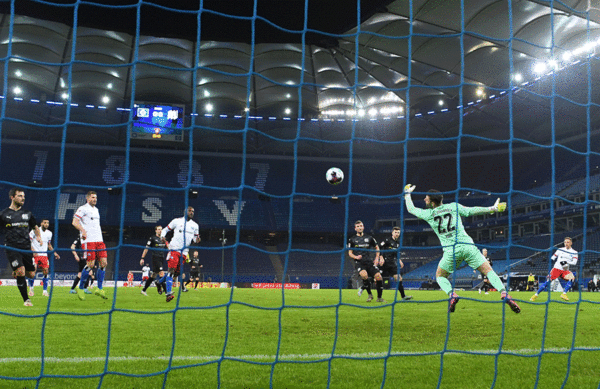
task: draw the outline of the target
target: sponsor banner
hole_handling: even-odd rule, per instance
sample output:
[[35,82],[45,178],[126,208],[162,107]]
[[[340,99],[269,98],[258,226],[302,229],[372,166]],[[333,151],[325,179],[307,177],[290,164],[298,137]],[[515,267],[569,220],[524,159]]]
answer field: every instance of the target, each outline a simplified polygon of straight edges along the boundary
[[[55,272],[53,277],[55,281],[60,280],[68,280],[72,281],[76,279],[77,277],[77,272]],[[40,280],[43,279],[43,275],[41,271],[37,270],[35,277],[36,280]],[[48,279],[50,279],[50,272],[48,275]]]
[[[230,288],[230,283],[209,282],[202,282],[198,284],[198,288]],[[49,286],[72,286],[73,280],[67,278],[63,280],[55,279],[52,284],[50,278],[48,281]],[[139,281],[135,281],[132,283],[125,281],[117,281],[117,287],[142,287],[143,285]],[[0,279],[0,286],[16,286],[16,279]],[[106,280],[102,283],[104,287],[115,287],[115,281]],[[36,279],[34,286],[37,286],[41,285],[41,281]],[[179,287],[179,283],[173,283],[173,287]],[[155,287],[154,282],[150,287]]]
[[320,289],[320,284],[318,283],[312,283],[312,289]]
[[[263,289],[280,289],[282,288],[282,284],[280,283],[252,283],[252,288]],[[286,283],[283,285],[284,289],[300,289],[301,287],[299,283]]]
[[[199,282],[197,288],[228,288],[230,287],[229,283],[208,282]],[[179,287],[179,282],[174,282],[172,287]],[[193,284],[195,283],[190,283],[188,287],[188,289],[193,289]]]
[[[48,279],[48,285],[53,286],[71,286],[73,282],[73,280],[54,280],[52,283],[50,279]],[[14,279],[0,279],[0,286],[16,286],[16,280]],[[35,279],[34,284],[34,286],[38,286],[41,285],[41,279]]]
[[[57,280],[68,280],[72,281],[76,279],[77,277],[78,272],[55,272],[54,275],[54,279]],[[39,278],[40,273],[38,273],[37,278]]]

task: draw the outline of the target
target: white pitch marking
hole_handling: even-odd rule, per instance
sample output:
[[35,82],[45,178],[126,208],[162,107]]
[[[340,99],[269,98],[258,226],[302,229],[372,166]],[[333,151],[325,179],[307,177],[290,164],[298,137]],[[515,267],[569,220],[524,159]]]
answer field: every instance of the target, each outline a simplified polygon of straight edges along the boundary
[[[407,352],[407,351],[387,353],[363,353],[337,354],[333,355],[334,358],[382,358],[388,356],[392,357],[409,355],[414,356],[422,355],[440,354],[442,351],[421,351]],[[79,363],[104,362],[106,357],[77,357],[67,358],[47,357],[43,359],[45,363]],[[288,354],[278,356],[278,361],[311,360],[323,360],[332,358],[331,354]],[[170,356],[134,357],[136,356],[110,356],[108,362],[134,362],[155,360],[168,361]],[[264,360],[271,361],[275,361],[276,355],[247,355],[231,356],[225,355],[222,360],[245,360],[260,361]],[[223,357],[214,355],[212,356],[173,356],[173,361],[189,361],[193,362],[218,361]],[[464,355],[468,353],[483,355],[496,355],[500,350],[490,350],[449,350],[444,353],[448,355]],[[26,358],[0,358],[0,363],[42,362],[40,357],[28,357]],[[529,356],[540,353],[540,349],[530,349],[519,349],[515,350],[503,349],[501,353],[519,354],[525,356]],[[543,352],[568,352],[572,348],[545,348]],[[599,351],[600,348],[590,347],[575,347],[572,351]]]

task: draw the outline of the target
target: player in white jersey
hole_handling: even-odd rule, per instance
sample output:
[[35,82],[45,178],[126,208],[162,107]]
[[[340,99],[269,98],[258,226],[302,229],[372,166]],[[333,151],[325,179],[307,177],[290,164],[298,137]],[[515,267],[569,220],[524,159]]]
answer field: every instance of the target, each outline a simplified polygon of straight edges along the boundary
[[141,281],[139,286],[141,286],[143,287],[150,276],[150,272],[151,268],[147,265],[144,265],[142,268],[142,281]]
[[[43,286],[43,296],[49,296],[47,289],[48,283],[48,279],[47,277],[49,268],[48,251],[52,251],[54,250],[51,243],[52,237],[52,233],[49,229],[49,219],[42,219],[40,226],[40,233],[42,240],[42,244],[39,243],[33,230],[30,232],[31,246],[33,253],[33,262],[36,267],[41,269],[43,274],[42,284]],[[34,296],[34,278],[28,279],[29,287],[29,296]],[[53,252],[56,259],[60,258],[59,253]]]
[[540,284],[538,291],[530,298],[530,301],[535,301],[540,293],[544,290],[549,283],[559,277],[567,281],[567,283],[561,296],[562,300],[569,301],[567,294],[575,278],[573,273],[569,269],[569,265],[576,265],[578,260],[578,252],[572,248],[572,240],[569,236],[564,239],[564,247],[557,250],[552,257],[555,262],[554,266],[544,283]]
[[85,300],[85,284],[89,275],[90,270],[94,267],[96,259],[98,257],[98,269],[96,273],[96,277],[98,286],[93,293],[105,299],[107,298],[103,289],[103,283],[105,275],[105,269],[107,265],[107,256],[106,247],[103,241],[102,233],[100,225],[100,216],[97,206],[97,194],[93,191],[89,191],[86,195],[87,203],[78,208],[73,218],[72,224],[80,233],[81,243],[86,261],[86,265],[82,272],[79,288],[77,288],[77,293],[80,300]]
[[[161,237],[164,239],[169,231],[173,231],[173,237],[169,244],[169,253],[167,257],[168,268],[168,272],[165,276],[166,288],[166,301],[169,302],[174,298],[172,291],[173,278],[179,275],[182,262],[187,256],[189,245],[200,241],[198,224],[192,220],[194,213],[194,207],[187,207],[187,217],[176,218],[171,221],[167,227],[162,230]],[[182,287],[182,291],[187,291],[185,288],[180,280]]]

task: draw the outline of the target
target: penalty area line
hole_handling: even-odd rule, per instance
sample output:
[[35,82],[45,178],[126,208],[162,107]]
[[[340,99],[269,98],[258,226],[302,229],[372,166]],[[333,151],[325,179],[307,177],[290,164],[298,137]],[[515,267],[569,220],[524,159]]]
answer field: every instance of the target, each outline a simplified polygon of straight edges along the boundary
[[[332,358],[332,354],[288,354],[276,356],[274,355],[257,355],[224,356],[224,360],[275,361],[276,357],[280,361],[309,360],[320,360]],[[334,358],[380,358],[388,356],[419,356],[419,354],[428,355],[441,353],[441,351],[417,351],[411,352],[404,351],[400,352],[393,352],[390,354],[382,352],[340,354],[333,355]],[[80,363],[103,362],[107,359],[104,357],[71,357],[65,358],[51,357],[47,357],[43,359],[45,363],[64,363],[73,364]],[[170,356],[153,356],[149,357],[141,356],[112,356],[108,358],[109,362],[169,361]],[[214,355],[212,356],[173,356],[172,361],[206,362],[211,361],[219,361],[223,357]],[[444,354],[451,355],[464,355],[468,354],[491,355],[497,354],[499,350],[447,350]],[[40,357],[17,357],[13,358],[0,358],[0,363],[27,363],[42,362]],[[576,351],[600,351],[600,348],[586,347],[577,347],[573,349],[569,348],[545,348],[543,352],[566,352],[571,350]],[[529,348],[512,350],[504,349],[501,353],[519,354],[525,356],[530,356],[540,353],[541,349],[533,349]]]

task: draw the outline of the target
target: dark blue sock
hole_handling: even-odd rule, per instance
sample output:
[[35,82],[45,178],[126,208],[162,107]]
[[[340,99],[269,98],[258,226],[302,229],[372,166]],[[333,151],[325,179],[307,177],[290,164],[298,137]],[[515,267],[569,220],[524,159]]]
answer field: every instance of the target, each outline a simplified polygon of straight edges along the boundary
[[33,288],[34,284],[34,279],[30,278],[31,279],[27,279],[28,284],[30,288]]
[[572,281],[568,281],[568,282],[564,288],[564,293],[568,292],[568,289],[569,291],[572,285]]
[[46,292],[48,285],[48,280],[47,276],[44,276],[42,280],[43,287],[43,291],[44,289]]
[[541,284],[540,284],[539,288],[537,292],[537,294],[541,293],[546,287],[547,285],[550,281],[549,280],[545,282]]
[[98,287],[99,289],[103,289],[103,283],[105,275],[105,270],[99,268],[97,271],[96,276]]
[[169,294],[170,294],[172,289],[173,281],[172,277],[169,274],[166,279],[166,293]]
[[89,270],[86,265],[86,267],[82,270],[81,275],[81,277],[79,287],[81,289],[85,289],[86,287],[86,282],[89,276]]

